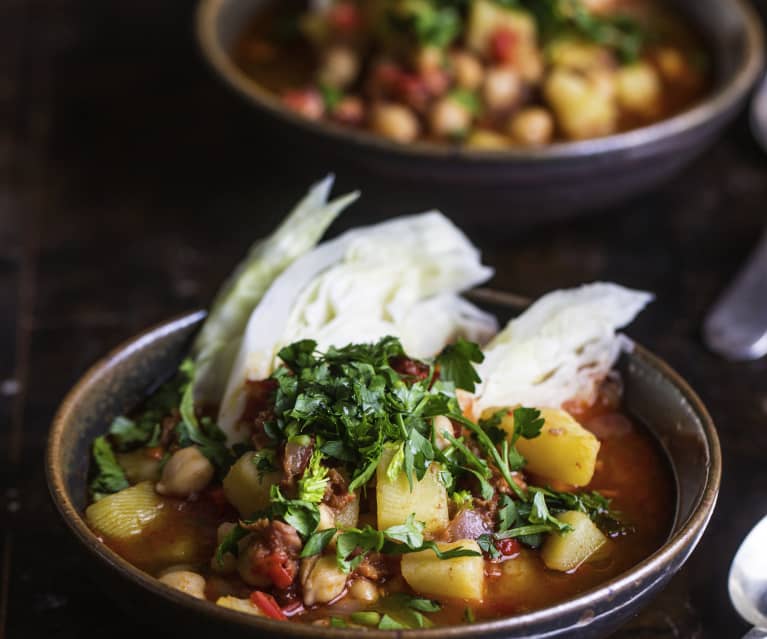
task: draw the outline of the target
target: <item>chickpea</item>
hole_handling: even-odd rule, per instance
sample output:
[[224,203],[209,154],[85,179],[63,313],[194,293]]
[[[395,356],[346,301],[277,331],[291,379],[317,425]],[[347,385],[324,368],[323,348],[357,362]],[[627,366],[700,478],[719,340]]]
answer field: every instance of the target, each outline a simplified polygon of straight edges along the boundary
[[586,71],[583,75],[592,89],[600,94],[607,99],[614,99],[616,94],[616,73],[610,69],[604,68],[602,69],[594,69]]
[[483,93],[484,103],[490,111],[500,111],[512,108],[522,98],[523,84],[518,72],[510,68],[500,67],[493,67],[487,71],[483,86]]
[[534,46],[524,52],[526,53],[520,56],[516,66],[520,72],[521,76],[527,83],[534,84],[539,83],[543,76],[545,67],[543,57]]
[[487,150],[499,150],[506,149],[512,145],[512,141],[507,137],[489,129],[476,129],[469,137],[466,142],[468,146],[478,149]]
[[184,498],[205,488],[212,479],[215,471],[209,460],[201,453],[197,447],[192,446],[181,449],[175,452],[164,466],[160,480],[156,486],[156,491],[162,495]]
[[583,0],[584,7],[588,12],[601,14],[615,11],[618,7],[619,3],[615,0]]
[[406,107],[398,104],[387,103],[376,105],[371,114],[371,129],[386,138],[396,142],[405,143],[411,142],[417,138],[420,132],[419,122],[414,113]]
[[433,71],[442,69],[444,65],[444,53],[440,48],[433,46],[426,46],[419,49],[416,53],[414,61],[414,66],[420,74],[426,74]]
[[443,432],[450,434],[454,433],[453,425],[447,417],[443,415],[439,415],[433,418],[433,430],[434,430],[437,447],[442,450],[448,447],[449,441],[444,437]]
[[695,83],[698,77],[691,69],[687,60],[681,51],[674,47],[667,46],[657,49],[655,56],[655,61],[660,72],[664,80],[670,84],[675,84],[690,85]]
[[472,91],[477,90],[482,84],[484,77],[484,69],[482,64],[476,56],[466,52],[455,52],[451,58],[452,66],[455,78],[456,84],[461,88]]
[[437,69],[424,73],[421,77],[421,81],[431,97],[439,97],[445,94],[448,90],[450,88],[451,80],[447,72],[442,69]]
[[437,137],[444,138],[459,136],[465,134],[471,126],[472,116],[467,108],[460,104],[456,100],[449,98],[443,98],[435,103],[429,114],[429,122],[431,130]]
[[319,603],[328,603],[342,594],[346,585],[347,576],[339,568],[335,557],[327,555],[317,559],[316,557],[301,560],[300,577],[303,588],[303,598],[305,606],[309,606]]
[[197,573],[186,570],[179,570],[167,573],[160,577],[158,581],[198,599],[205,599],[205,589],[206,583],[204,578]]
[[360,66],[360,61],[356,52],[349,47],[341,46],[335,46],[328,49],[325,53],[323,61],[318,73],[318,82],[335,88],[342,89],[352,84],[359,74]]
[[379,593],[378,588],[375,583],[365,578],[358,578],[353,581],[349,589],[349,595],[356,600],[370,604],[375,603],[379,598]]
[[509,134],[518,143],[527,146],[540,146],[549,143],[553,137],[554,127],[554,121],[550,112],[543,107],[532,107],[521,110],[511,118],[508,129]]

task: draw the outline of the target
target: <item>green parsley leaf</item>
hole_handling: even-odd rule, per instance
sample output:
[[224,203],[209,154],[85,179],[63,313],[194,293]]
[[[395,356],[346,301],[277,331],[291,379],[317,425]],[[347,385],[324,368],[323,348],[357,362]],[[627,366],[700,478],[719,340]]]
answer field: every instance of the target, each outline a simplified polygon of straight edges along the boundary
[[482,108],[482,103],[477,93],[466,89],[455,89],[448,94],[448,98],[452,100],[467,110],[471,115],[476,116],[480,115]]
[[309,462],[302,476],[298,481],[298,496],[299,500],[315,503],[321,502],[329,481],[328,476],[328,468],[321,464],[323,456],[321,449],[315,448],[312,454]]
[[409,629],[409,627],[395,620],[390,616],[388,614],[384,614],[379,623],[378,626],[379,629],[390,630],[396,630]]
[[551,514],[546,503],[545,497],[542,492],[534,492],[532,503],[532,508],[529,516],[529,520],[532,524],[545,525],[549,525],[553,531],[561,532],[568,532],[573,528],[567,524],[562,522]]
[[476,540],[479,547],[490,559],[499,559],[502,555],[495,545],[495,536],[488,533],[486,533],[479,536]]
[[437,612],[441,610],[442,606],[438,601],[419,597],[408,596],[408,599],[406,605],[410,608],[414,610],[426,613]]
[[92,445],[92,454],[96,472],[90,483],[90,489],[95,502],[104,497],[129,487],[129,483],[122,468],[117,461],[111,446],[105,435],[95,439]]
[[194,365],[191,360],[185,360],[179,368],[180,373],[186,376],[186,380],[179,408],[181,419],[176,429],[179,435],[179,444],[183,447],[195,444],[199,447],[201,453],[209,459],[216,469],[220,478],[223,478],[234,461],[234,457],[225,444],[226,438],[222,431],[209,419],[198,420],[195,409],[193,394],[193,383],[195,372]]
[[300,555],[301,558],[311,557],[322,553],[332,539],[337,531],[336,527],[324,530],[315,532],[307,539]]
[[411,548],[418,548],[422,546],[424,541],[423,534],[426,525],[422,522],[415,521],[415,514],[411,513],[404,524],[392,526],[386,529],[384,533],[387,539],[400,542]]
[[[377,530],[368,525],[363,529],[351,529],[339,535],[336,542],[336,550],[337,562],[340,569],[347,573],[353,571],[363,560],[370,551],[381,551],[385,541],[383,532]],[[355,551],[360,551],[356,556],[350,557]]]
[[458,510],[465,508],[472,508],[474,499],[473,495],[467,490],[461,491],[456,491],[451,495],[451,499],[455,505]]
[[452,382],[456,388],[460,388],[474,393],[476,383],[482,381],[471,363],[480,363],[485,359],[479,346],[460,337],[455,343],[446,347],[438,356],[436,360],[440,367],[440,379]]
[[500,506],[498,510],[498,532],[502,532],[508,530],[514,526],[518,520],[519,516],[515,503],[508,495],[501,495],[500,500]]
[[350,614],[350,618],[352,622],[365,626],[376,627],[381,622],[381,616],[378,612],[372,611],[358,611]]
[[316,529],[320,520],[320,514],[317,504],[306,501],[295,499],[293,500],[284,498],[280,491],[278,486],[272,485],[270,489],[271,512],[272,518],[280,518],[290,525],[294,527],[302,538],[307,539]]
[[264,474],[278,470],[277,463],[277,454],[275,450],[270,448],[264,448],[255,452],[252,457],[252,462],[256,467],[259,472],[259,479],[262,479]]
[[225,536],[222,541],[218,546],[215,553],[215,558],[218,565],[223,567],[224,561],[224,556],[229,553],[236,557],[239,555],[239,542],[250,533],[248,530],[238,524],[236,524]]
[[514,434],[512,444],[521,436],[526,439],[532,439],[538,437],[545,422],[541,415],[540,410],[534,408],[522,407],[518,407],[513,410],[514,426]]

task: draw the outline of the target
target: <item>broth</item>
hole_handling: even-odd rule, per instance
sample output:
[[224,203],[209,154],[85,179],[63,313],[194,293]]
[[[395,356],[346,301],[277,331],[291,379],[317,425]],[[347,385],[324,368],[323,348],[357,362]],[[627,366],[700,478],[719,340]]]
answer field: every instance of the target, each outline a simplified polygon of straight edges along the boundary
[[[533,611],[567,600],[621,574],[648,557],[663,544],[670,531],[675,507],[675,492],[673,478],[664,453],[647,430],[615,407],[613,400],[604,398],[591,407],[570,407],[570,412],[601,441],[594,480],[583,490],[597,490],[613,500],[612,505],[631,528],[631,532],[613,537],[597,557],[567,574],[546,569],[537,551],[522,548],[518,554],[499,562],[485,560],[485,596],[482,602],[470,604],[465,601],[440,599],[443,609],[428,616],[436,625],[453,625],[467,621],[467,615],[477,620],[492,619]],[[172,564],[187,566],[207,579],[206,596],[211,602],[226,594],[246,598],[253,588],[234,575],[222,576],[211,569],[211,559],[216,545],[216,530],[220,523],[236,520],[237,514],[223,496],[220,486],[213,485],[191,502],[162,497],[162,508],[166,513],[156,524],[134,539],[118,540],[101,535],[102,540],[125,559],[154,576],[159,576],[172,565],[157,560],[157,551],[174,544],[180,547]],[[308,623],[328,623],[329,618],[342,618],[358,610],[372,610],[397,615],[396,593],[414,593],[396,573],[382,585],[383,595],[377,604],[368,606],[343,595],[329,605],[304,608],[300,599],[279,601],[293,620]],[[527,479],[541,485],[547,483],[529,475]]]

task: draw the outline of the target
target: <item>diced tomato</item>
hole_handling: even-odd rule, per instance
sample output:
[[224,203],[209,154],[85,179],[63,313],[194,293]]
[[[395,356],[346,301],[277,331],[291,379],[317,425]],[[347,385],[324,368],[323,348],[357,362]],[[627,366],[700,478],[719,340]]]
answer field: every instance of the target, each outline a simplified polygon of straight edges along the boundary
[[398,373],[403,376],[413,378],[419,381],[425,379],[429,373],[429,367],[424,363],[402,356],[398,356],[390,359],[390,366]]
[[512,63],[515,57],[517,41],[517,34],[513,31],[507,28],[498,28],[492,35],[490,39],[490,53],[493,59],[500,63]]
[[161,446],[155,446],[157,447],[147,448],[145,453],[149,458],[160,461],[164,457],[165,453],[165,449]]
[[495,545],[499,552],[508,557],[516,555],[520,552],[520,544],[517,539],[510,538],[506,539],[501,539],[496,541]]
[[325,108],[321,95],[317,91],[310,89],[302,90],[288,90],[282,96],[282,100],[286,107],[295,112],[311,120],[318,120],[323,117]]
[[286,589],[292,584],[294,575],[290,571],[287,566],[288,560],[287,556],[283,553],[277,552],[273,552],[267,560],[266,574],[272,581],[277,588]]
[[404,102],[409,106],[417,111],[422,111],[427,107],[431,98],[431,94],[427,85],[420,76],[411,73],[401,72],[398,77],[395,84],[394,89],[395,94]]
[[362,16],[358,7],[352,2],[339,2],[332,7],[328,14],[328,23],[335,31],[343,33],[351,33],[361,27],[362,21]]
[[272,595],[259,591],[253,591],[250,596],[251,602],[255,605],[268,617],[277,620],[286,620],[287,618]]

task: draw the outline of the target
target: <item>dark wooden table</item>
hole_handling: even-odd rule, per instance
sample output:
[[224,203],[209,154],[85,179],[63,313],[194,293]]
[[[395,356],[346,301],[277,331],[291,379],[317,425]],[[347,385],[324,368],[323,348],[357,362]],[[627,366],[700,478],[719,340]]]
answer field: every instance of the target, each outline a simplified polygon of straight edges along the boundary
[[43,450],[50,417],[69,386],[105,351],[145,327],[177,313],[203,306],[252,240],[267,231],[312,180],[337,167],[340,188],[363,187],[364,197],[335,229],[436,205],[461,222],[497,270],[494,285],[528,295],[601,278],[655,291],[658,298],[629,333],[672,363],[702,395],[719,426],[726,464],[719,506],[707,534],[684,571],[655,603],[618,637],[736,637],[745,629],[727,601],[727,568],[739,541],[767,509],[767,361],[730,365],[705,351],[698,332],[703,315],[752,247],[767,218],[767,157],[755,147],[742,117],[713,149],[665,187],[614,210],[555,225],[530,227],[515,225],[513,201],[495,202],[503,215],[493,229],[472,224],[472,211],[487,199],[480,193],[456,198],[431,185],[403,185],[307,154],[259,126],[247,108],[221,88],[201,63],[191,35],[192,2],[160,3],[148,0],[117,3],[76,0],[6,0],[0,6],[0,469],[0,638],[107,636],[117,638],[146,633],[89,582],[81,559],[49,504],[43,473]]

